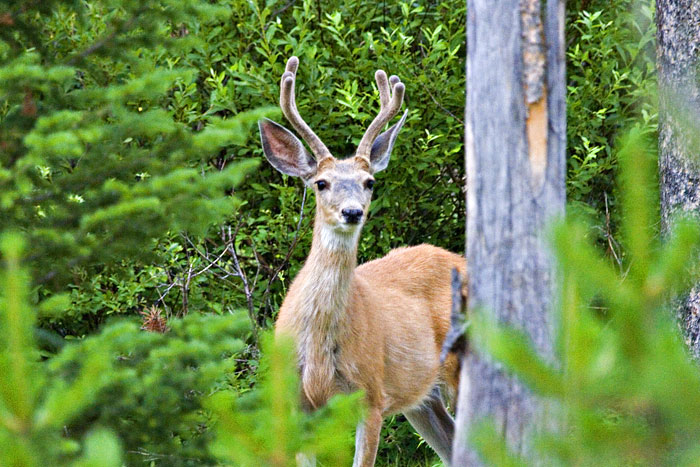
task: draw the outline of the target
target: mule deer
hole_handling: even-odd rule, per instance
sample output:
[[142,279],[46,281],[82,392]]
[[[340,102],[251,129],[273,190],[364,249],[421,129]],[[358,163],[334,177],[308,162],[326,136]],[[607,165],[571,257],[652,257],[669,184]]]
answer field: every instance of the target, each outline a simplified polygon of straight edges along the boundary
[[463,257],[430,245],[395,249],[383,258],[357,266],[356,256],[359,235],[367,215],[374,182],[373,175],[387,167],[393,145],[407,115],[407,110],[398,122],[380,135],[382,128],[400,111],[405,87],[395,75],[390,78],[380,69],[375,74],[382,108],[365,133],[354,156],[337,160],[301,117],[296,107],[294,93],[298,58],[291,57],[281,80],[280,106],[285,117],[311,148],[312,156],[289,130],[266,118],[259,122],[263,150],[269,162],[280,172],[298,177],[314,189],[317,202],[311,250],[303,267],[290,287],[278,315],[275,333],[291,335],[296,341],[305,410],[321,407],[334,393],[364,390],[369,414],[357,428],[354,466],[374,465],[383,417],[401,411],[446,464],[450,460],[454,423],[443,404],[440,389],[446,387],[455,393],[458,385],[457,359],[452,354],[442,366],[439,357],[442,343],[449,328],[451,301],[450,278],[453,267],[465,275],[466,265]]

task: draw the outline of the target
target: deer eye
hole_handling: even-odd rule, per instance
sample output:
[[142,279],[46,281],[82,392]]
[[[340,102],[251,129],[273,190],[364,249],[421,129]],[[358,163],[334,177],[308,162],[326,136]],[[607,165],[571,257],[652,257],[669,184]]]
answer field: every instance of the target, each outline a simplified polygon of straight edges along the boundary
[[321,191],[327,188],[328,184],[326,181],[322,180],[319,180],[315,182],[317,186],[319,191]]
[[365,182],[365,185],[367,189],[372,190],[375,184],[375,180],[370,179]]

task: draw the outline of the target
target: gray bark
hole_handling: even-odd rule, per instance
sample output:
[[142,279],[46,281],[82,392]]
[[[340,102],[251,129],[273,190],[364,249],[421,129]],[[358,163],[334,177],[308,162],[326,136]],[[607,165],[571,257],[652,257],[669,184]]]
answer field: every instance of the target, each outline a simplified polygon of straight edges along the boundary
[[[659,161],[662,226],[663,232],[668,232],[674,215],[684,213],[700,216],[700,171],[698,155],[700,143],[698,122],[700,122],[700,0],[657,0],[657,59],[659,86]],[[677,307],[678,317],[684,332],[686,340],[695,358],[700,358],[700,283],[688,295],[678,300]]]
[[[465,138],[467,181],[467,256],[469,272],[469,308],[483,310],[493,315],[497,321],[525,330],[544,359],[554,361],[553,337],[554,327],[552,315],[556,284],[553,261],[547,246],[545,229],[554,218],[563,215],[565,203],[565,146],[566,140],[564,38],[564,1],[549,0],[542,9],[539,0],[467,0],[467,93]],[[479,459],[467,441],[471,428],[485,417],[492,418],[513,452],[531,457],[531,437],[543,423],[544,402],[535,397],[517,379],[507,376],[501,367],[487,356],[472,348],[463,358],[453,461],[454,466],[479,465]]]

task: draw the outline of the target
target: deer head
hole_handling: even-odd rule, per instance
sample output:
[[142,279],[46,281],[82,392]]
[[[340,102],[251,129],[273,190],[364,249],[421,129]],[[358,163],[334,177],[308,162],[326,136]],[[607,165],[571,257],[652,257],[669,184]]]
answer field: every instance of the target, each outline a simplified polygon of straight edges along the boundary
[[354,155],[345,159],[336,159],[320,139],[302,119],[296,107],[294,91],[296,73],[299,62],[297,57],[290,57],[281,80],[280,105],[286,118],[311,149],[312,155],[307,151],[301,141],[291,132],[282,126],[268,119],[260,120],[259,125],[264,154],[273,167],[285,174],[300,177],[309,186],[313,186],[317,199],[317,222],[321,222],[326,231],[341,235],[357,232],[365,221],[370,203],[374,181],[373,175],[387,167],[395,140],[407,116],[407,110],[400,120],[385,132],[379,134],[382,129],[398,112],[402,104],[405,89],[398,77],[392,76],[388,80],[385,71],[378,70],[375,75],[380,97],[381,110],[366,131]]

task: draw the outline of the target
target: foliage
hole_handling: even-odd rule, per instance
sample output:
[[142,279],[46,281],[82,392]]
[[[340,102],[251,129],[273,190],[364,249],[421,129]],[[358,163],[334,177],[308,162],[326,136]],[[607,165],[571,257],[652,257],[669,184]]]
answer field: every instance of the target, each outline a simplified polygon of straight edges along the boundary
[[153,1],[90,2],[53,0],[40,2],[3,1],[0,40],[0,215],[3,228],[23,230],[28,235],[39,281],[59,287],[69,280],[69,267],[88,261],[145,256],[151,241],[169,230],[182,230],[200,234],[232,212],[236,204],[229,191],[255,163],[239,159],[225,166],[210,167],[210,158],[218,156],[222,147],[245,142],[249,127],[266,112],[251,110],[231,118],[204,114],[196,125],[179,117],[179,110],[172,101],[197,78],[197,70],[179,65],[175,59],[158,65],[159,57],[180,55],[202,41],[195,37],[177,38],[176,25],[193,20],[206,24],[220,21],[228,11],[204,1],[188,2]]
[[[399,139],[389,169],[381,173],[370,218],[360,243],[360,261],[380,257],[393,247],[426,241],[456,251],[463,250],[463,171],[460,115],[463,103],[464,2],[445,2],[423,6],[340,3],[313,4],[309,1],[290,5],[229,2],[217,3],[231,19],[224,22],[205,16],[191,16],[156,35],[156,46],[125,47],[122,55],[107,58],[90,54],[81,59],[87,69],[78,71],[84,77],[97,68],[104,82],[122,83],[137,54],[139,68],[154,70],[184,70],[189,78],[177,77],[174,86],[154,99],[138,101],[141,108],[166,109],[174,122],[196,130],[211,120],[232,122],[231,114],[277,104],[279,79],[287,57],[294,53],[301,56],[297,95],[301,114],[339,156],[351,152],[378,105],[372,72],[380,66],[403,77],[407,85],[407,107],[413,111]],[[137,226],[133,219],[115,226],[105,218],[105,232],[139,255],[119,262],[82,262],[60,273],[70,273],[71,305],[64,316],[50,319],[51,327],[61,335],[83,335],[96,329],[111,314],[134,314],[155,303],[174,314],[186,314],[190,308],[201,310],[249,309],[260,327],[270,326],[289,282],[300,268],[309,246],[314,199],[301,203],[304,193],[297,180],[283,177],[263,163],[235,192],[243,203],[236,219],[219,212],[218,219],[228,219],[236,235],[232,242],[238,251],[238,268],[220,232],[208,230],[205,236],[177,219],[184,213],[199,211],[181,204],[167,210],[173,218],[150,229],[152,236],[138,234],[138,243],[131,244],[126,230]],[[611,140],[629,120],[644,114],[648,131],[655,131],[656,113],[645,93],[653,81],[651,4],[645,3],[639,14],[629,11],[639,3],[626,0],[613,3],[593,1],[571,6],[569,16],[568,80],[569,199],[596,217],[595,229],[611,246],[611,253],[623,255],[615,241],[618,225],[616,187],[613,177],[617,164]],[[102,6],[95,2],[81,24],[72,10],[55,11],[44,27],[61,40],[48,45],[56,57],[68,56],[100,39]],[[205,156],[203,152],[180,160],[209,174],[242,158],[261,157],[259,142],[253,137]],[[144,144],[161,148],[161,139],[142,138],[128,145],[142,155]],[[215,265],[193,278],[190,273],[201,271],[224,253]],[[180,192],[177,203],[194,195]],[[160,161],[162,174],[170,168],[165,161]],[[84,81],[88,89],[96,79]]]
[[[169,28],[159,32],[157,45],[133,47],[129,43],[116,57],[91,54],[82,58],[85,89],[103,93],[99,78],[122,89],[137,55],[139,69],[169,73],[173,84],[158,95],[136,96],[124,104],[135,115],[164,110],[172,121],[167,125],[185,129],[177,137],[195,138],[191,131],[213,120],[233,121],[231,115],[243,113],[246,123],[254,118],[253,109],[278,103],[278,83],[286,58],[295,52],[302,60],[297,89],[300,112],[338,156],[350,153],[378,109],[378,96],[372,78],[378,66],[400,75],[407,84],[407,107],[412,111],[396,147],[394,160],[383,176],[360,249],[361,260],[372,259],[397,246],[428,241],[458,251],[463,248],[463,235],[455,228],[464,209],[461,128],[459,117],[463,104],[463,33],[464,7],[442,2],[425,6],[398,4],[380,8],[360,2],[322,5],[306,1],[277,12],[275,6],[229,0],[217,5],[226,11],[226,21],[196,16],[168,20]],[[159,305],[176,314],[186,314],[182,301],[184,294],[195,295],[187,305],[244,307],[251,308],[233,258],[227,254],[185,290],[189,269],[200,270],[208,265],[198,251],[216,259],[228,247],[218,231],[209,231],[204,239],[201,230],[173,221],[184,213],[199,213],[198,209],[179,203],[195,194],[184,193],[165,211],[176,216],[166,223],[148,223],[154,229],[140,234],[139,244],[131,244],[126,229],[139,226],[131,213],[126,223],[112,225],[113,219],[89,217],[105,224],[104,232],[145,257],[113,266],[84,262],[71,269],[72,304],[66,319],[52,319],[52,327],[61,334],[81,335],[95,329],[111,313],[133,314],[158,301],[166,288],[170,291]],[[235,191],[242,202],[240,219],[231,219],[241,272],[250,277],[252,307],[261,326],[271,324],[285,290],[308,250],[313,200],[306,201],[303,220],[296,235],[303,192],[295,179],[287,180],[265,164]],[[163,151],[178,146],[179,160],[172,153],[157,162],[162,171],[183,162],[192,167],[229,167],[231,161],[262,155],[258,141],[232,141],[218,154],[201,150],[187,153],[188,145],[146,136],[140,138],[124,134],[118,145],[143,156],[149,147]],[[47,45],[56,57],[69,56],[72,49],[83,50],[102,38],[97,23],[110,8],[97,2],[87,11],[83,27],[72,10],[55,10],[44,27],[61,40]],[[132,169],[128,176],[148,171],[147,184],[157,176],[155,170]],[[111,152],[101,141],[93,151]],[[441,21],[448,9],[452,13],[448,22]],[[439,234],[445,231],[459,232],[454,237]],[[119,14],[128,18],[133,8]],[[150,212],[151,205],[136,204]],[[178,232],[185,231],[192,244]],[[85,199],[84,192],[70,188]]]
[[[636,128],[624,139],[619,152],[623,209],[622,229],[628,249],[627,262],[621,270],[602,256],[592,245],[586,235],[587,226],[579,220],[572,220],[556,229],[555,242],[562,278],[561,309],[557,317],[559,322],[558,349],[562,369],[554,368],[539,359],[524,337],[514,330],[501,329],[481,316],[471,325],[473,339],[493,356],[502,361],[537,393],[558,402],[566,418],[562,433],[549,433],[541,438],[536,450],[544,463],[562,465],[696,465],[700,459],[697,428],[700,418],[700,371],[691,360],[673,322],[668,300],[690,286],[698,277],[697,257],[700,252],[700,225],[689,219],[679,219],[667,239],[660,242],[654,231],[657,220],[656,160],[642,129]],[[479,431],[481,453],[492,463],[507,456],[496,434],[488,429]]]
[[569,203],[597,218],[597,224],[609,235],[618,234],[616,225],[610,226],[603,220],[607,209],[614,211],[613,222],[617,224],[617,188],[614,177],[618,162],[612,143],[622,130],[632,124],[642,124],[646,131],[655,133],[657,124],[656,102],[652,99],[656,77],[655,64],[655,25],[653,19],[655,2],[647,0],[623,0],[614,2],[583,2],[569,6],[567,36],[569,43],[567,50],[567,128],[568,150],[567,196]]
[[224,316],[192,314],[180,319],[169,320],[165,333],[139,331],[137,323],[122,320],[106,327],[100,334],[66,346],[62,352],[48,362],[47,369],[51,380],[70,381],[85,355],[100,349],[108,354],[114,361],[106,377],[106,383],[98,390],[91,405],[82,410],[81,417],[66,425],[65,432],[72,438],[79,437],[94,424],[108,428],[117,435],[125,449],[125,461],[130,465],[153,461],[167,465],[213,465],[217,462],[208,454],[207,447],[211,434],[208,428],[211,417],[204,407],[204,401],[211,392],[227,387],[225,375],[235,371],[238,365],[237,358],[246,345],[239,338],[244,335],[249,323],[242,312]]
[[325,407],[310,414],[303,413],[299,407],[300,387],[293,342],[283,339],[273,340],[273,335],[267,335],[263,347],[263,357],[260,370],[262,375],[260,383],[254,390],[241,397],[229,392],[220,392],[211,397],[210,406],[217,418],[216,431],[217,438],[212,450],[219,458],[231,461],[233,465],[248,466],[264,465],[275,466],[295,465],[296,453],[304,453],[315,458],[325,465],[347,465],[351,462],[353,442],[352,431],[361,418],[362,392],[347,396],[334,396]]
[[[305,203],[302,222],[298,224],[302,192],[298,184],[263,166],[235,191],[240,206],[228,195],[247,167],[238,162],[261,155],[258,142],[245,140],[251,123],[263,114],[255,109],[277,103],[278,83],[286,58],[294,52],[302,58],[298,89],[300,110],[309,123],[341,157],[351,151],[379,106],[372,76],[378,66],[400,75],[408,86],[407,105],[412,112],[384,178],[361,247],[361,260],[378,257],[394,246],[429,241],[460,251],[464,242],[458,226],[464,207],[461,134],[464,6],[451,3],[370,5],[361,2],[321,4],[308,1],[295,4],[225,1],[213,7],[206,2],[54,1],[36,3],[6,2],[0,32],[0,111],[2,226],[23,229],[34,249],[30,258],[38,285],[33,301],[65,291],[70,294],[55,313],[41,313],[43,355],[49,356],[63,337],[79,337],[98,331],[111,316],[136,314],[155,304],[170,318],[196,312],[223,312],[246,308],[254,329],[270,326],[289,281],[300,266],[308,246],[313,199]],[[227,218],[235,235],[209,228]],[[452,238],[441,231],[459,232]]]
[[85,432],[82,444],[62,439],[61,432],[63,425],[77,418],[85,408],[94,402],[97,392],[108,383],[106,373],[112,363],[105,349],[93,348],[91,353],[85,355],[73,370],[74,375],[70,382],[50,379],[38,358],[38,353],[34,344],[33,328],[36,318],[36,310],[28,305],[28,274],[20,265],[26,245],[18,234],[4,234],[0,239],[0,250],[4,263],[0,278],[0,372],[3,376],[0,380],[0,464],[4,466],[22,466],[57,465],[72,460],[71,465],[80,466],[96,465],[121,466],[121,452],[118,440],[111,432],[97,427]]

